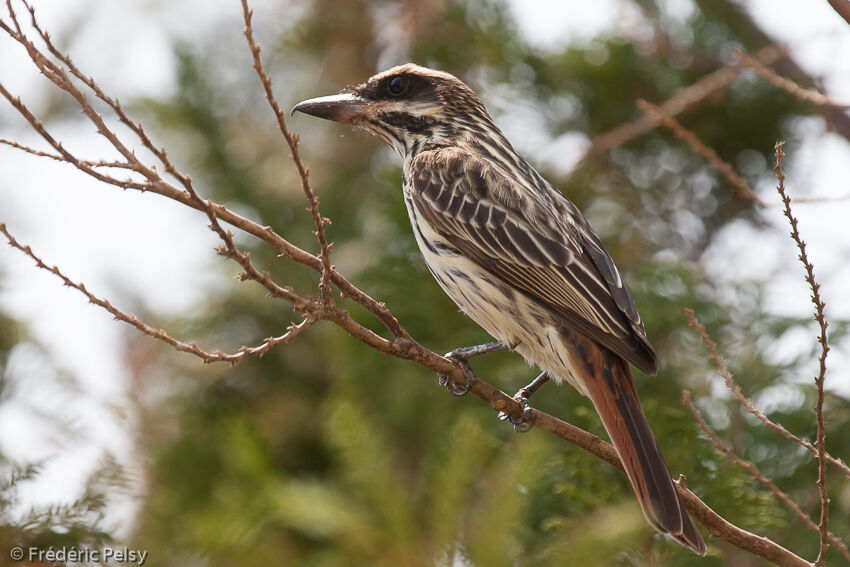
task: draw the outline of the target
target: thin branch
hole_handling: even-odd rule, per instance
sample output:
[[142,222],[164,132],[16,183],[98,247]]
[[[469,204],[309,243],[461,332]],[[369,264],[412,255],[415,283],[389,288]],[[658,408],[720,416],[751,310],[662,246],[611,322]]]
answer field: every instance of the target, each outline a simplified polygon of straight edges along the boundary
[[676,137],[684,141],[698,154],[705,158],[709,164],[720,172],[730,185],[734,187],[742,197],[763,207],[767,206],[752,190],[744,179],[739,176],[729,164],[722,160],[716,152],[701,142],[695,134],[685,128],[673,118],[667,115],[658,107],[643,100],[637,100],[637,106],[647,113],[655,117],[655,120],[673,132]]
[[748,55],[740,49],[736,49],[735,54],[740,60],[742,64],[754,70],[757,74],[777,87],[786,91],[799,99],[813,103],[820,106],[828,106],[843,109],[850,108],[847,104],[835,102],[824,94],[812,89],[807,89],[801,86],[789,79],[781,76],[771,69],[756,59]]
[[827,196],[798,197],[794,199],[794,204],[818,204],[830,202],[841,202],[850,200],[850,194],[843,194],[845,195]]
[[[124,145],[118,136],[108,128],[100,114],[95,111],[84,92],[76,87],[63,68],[52,61],[26,36],[19,25],[15,11],[10,0],[6,0],[7,8],[15,28],[13,31],[0,19],[0,27],[25,48],[32,61],[43,75],[61,89],[69,94],[76,100],[82,111],[96,127],[97,133],[106,138],[115,149],[124,156],[128,163],[138,164],[140,168],[139,172],[144,174],[149,180],[155,173],[142,168],[132,151]],[[28,4],[24,2],[32,17],[32,25],[45,41],[50,50],[61,53],[50,44],[49,36],[38,27],[34,11]],[[64,55],[58,59],[71,60]],[[72,64],[69,69],[76,71]],[[87,85],[90,83],[84,80]]]
[[726,520],[703,503],[696,495],[686,488],[681,479],[674,481],[677,486],[678,492],[686,509],[691,513],[694,518],[707,527],[712,536],[727,542],[754,555],[764,558],[780,567],[812,567],[811,563],[765,537],[744,530]]
[[67,160],[61,155],[42,151],[19,143],[14,141],[3,138],[0,138],[0,144],[6,145],[18,149],[35,156],[44,157],[61,162],[65,162]]
[[[676,482],[678,492],[688,512],[708,529],[711,535],[728,542],[741,549],[769,560],[781,567],[811,567],[811,563],[771,540],[757,535],[737,527],[720,516],[687,488],[683,481]],[[597,436],[539,410],[532,409],[532,420],[535,427],[552,434],[590,453],[620,470],[625,471],[614,447]],[[468,385],[467,377],[463,369],[455,363],[426,349],[411,339],[396,341],[392,345],[399,343],[408,345],[398,349],[394,347],[389,353],[415,362],[440,374],[461,385]],[[494,410],[506,413],[516,418],[522,417],[524,407],[507,394],[478,377],[470,386],[469,392],[488,403]]]
[[[22,0],[30,14],[32,26],[39,35],[50,53],[65,65],[70,73],[85,84],[97,97],[107,103],[118,116],[121,121],[135,132],[144,146],[151,150],[163,164],[168,172],[179,180],[189,195],[207,215],[210,229],[217,234],[224,243],[223,250],[218,251],[224,256],[232,259],[240,264],[247,279],[252,279],[263,285],[272,296],[284,298],[293,302],[300,310],[300,299],[292,290],[275,284],[266,272],[260,272],[251,263],[249,254],[240,251],[233,242],[232,234],[221,227],[211,202],[200,197],[194,187],[191,177],[180,173],[169,160],[165,151],[155,146],[146,134],[140,124],[130,119],[124,112],[119,102],[106,95],[92,78],[83,74],[67,54],[63,53],[54,46],[49,36],[39,25],[33,8],[26,0]],[[56,85],[76,99],[83,112],[97,128],[97,132],[107,139],[113,147],[123,155],[130,168],[142,174],[152,183],[162,180],[154,168],[145,166],[136,156],[106,124],[101,115],[95,111],[85,94],[75,86],[63,68],[53,62],[28,39],[17,22],[11,0],[7,0],[7,7],[13,18],[15,32],[5,28],[27,51],[35,65]]]
[[[272,231],[270,227],[263,227],[216,204],[214,213],[211,202],[198,198],[190,177],[180,173],[169,159],[165,149],[154,145],[142,126],[128,117],[118,101],[106,95],[93,79],[84,75],[74,64],[70,58],[55,47],[48,34],[39,27],[33,9],[27,4],[35,28],[51,53],[66,65],[71,73],[82,82],[100,99],[107,103],[121,121],[137,135],[142,144],[160,160],[167,172],[180,181],[186,191],[179,189],[161,178],[154,168],[145,166],[136,157],[105,124],[99,114],[95,112],[85,95],[73,85],[63,70],[47,59],[24,34],[19,24],[10,0],[6,1],[15,30],[0,19],[0,28],[24,46],[35,66],[57,86],[73,96],[84,112],[95,124],[98,130],[128,161],[127,168],[139,172],[148,179],[146,184],[127,179],[119,179],[97,172],[90,163],[79,159],[69,152],[47,132],[43,125],[18,98],[12,96],[0,83],[0,93],[24,116],[34,129],[70,163],[88,175],[102,182],[125,189],[149,191],[171,198],[206,213],[212,227],[225,242],[225,247],[233,252],[231,258],[240,258],[241,254],[228,239],[227,233],[219,227],[214,215],[265,241],[276,249],[280,255],[306,265],[322,274],[329,273],[330,280],[344,298],[350,298],[371,312],[397,337],[406,337],[407,333],[395,317],[383,303],[376,301],[334,270],[328,272],[322,260],[292,244]],[[275,294],[281,290],[268,290]]]
[[[269,296],[284,299],[292,303],[296,310],[304,312],[315,311],[315,307],[308,301],[296,294],[290,286],[281,286],[275,282],[267,271],[260,271],[254,267],[250,259],[250,253],[240,251],[233,242],[233,234],[229,231],[225,231],[219,226],[214,228],[227,244],[216,249],[217,253],[225,257],[233,259],[242,266],[243,272],[239,278],[242,282],[248,279],[258,282],[266,288]],[[209,209],[214,210],[219,205],[211,205]]]
[[[222,255],[236,260],[242,267],[246,276],[264,285],[270,295],[291,301],[300,310],[304,302],[290,288],[277,285],[272,281],[267,272],[260,272],[250,263],[250,255],[237,249],[232,239],[232,234],[221,227],[216,218],[213,205],[208,201],[201,199],[193,189],[191,179],[184,175],[187,191],[174,190],[187,196],[197,208],[205,212],[210,220],[210,227],[225,241],[225,246],[219,251]],[[80,160],[66,149],[47,132],[43,125],[19,99],[12,96],[0,83],[0,92],[30,123],[35,130],[59,152],[63,159],[89,175],[100,181],[127,189],[132,188],[142,190],[152,189],[154,185],[118,179],[98,172],[87,162]],[[104,135],[110,139],[116,137],[104,124]],[[84,96],[77,97],[81,104],[89,104]],[[136,161],[138,168],[131,167],[134,171],[145,170],[143,166]],[[159,179],[154,172],[152,178]],[[98,121],[103,124],[98,114]],[[56,84],[62,88],[61,83]]]
[[[787,439],[803,447],[817,457],[819,451],[812,443],[793,434],[782,425],[770,419],[755,406],[751,399],[744,395],[741,388],[734,380],[733,376],[727,367],[725,361],[718,351],[717,343],[711,339],[705,328],[698,320],[693,310],[686,307],[685,312],[689,321],[689,326],[695,328],[703,343],[709,351],[710,356],[716,364],[718,373],[723,379],[727,387],[731,392],[735,400],[749,413],[755,417],[765,426],[779,433]],[[850,478],[850,467],[839,458],[835,458],[827,453],[825,457],[828,462],[836,467]]]
[[[61,162],[67,162],[66,158],[61,155],[42,151],[4,138],[0,138],[0,143],[25,152],[38,157],[44,157]],[[121,169],[127,169],[135,171],[134,167],[126,162],[120,161],[92,160],[80,160],[81,163],[87,166],[94,167],[116,168]]]
[[[723,454],[736,465],[746,470],[756,480],[761,483],[789,509],[794,515],[808,526],[812,531],[820,532],[819,526],[795,502],[770,479],[764,476],[755,464],[741,457],[733,450],[722,442],[716,433],[708,425],[700,412],[693,404],[691,392],[683,389],[682,396],[682,403],[693,415],[699,427],[711,440],[717,450]],[[850,561],[850,551],[844,543],[836,536],[829,531],[826,536],[831,544],[840,550],[845,557]]]
[[[699,80],[695,83],[677,91],[673,96],[658,106],[664,115],[674,117],[695,107],[723,89],[737,77],[745,68],[740,65],[730,65],[723,67]],[[594,138],[583,159],[620,146],[656,128],[660,124],[654,116],[645,114],[633,122],[628,122]],[[789,50],[784,45],[773,45],[760,50],[754,58],[763,64],[770,64],[787,56]]]
[[135,166],[124,161],[91,160],[82,160],[82,163],[90,167],[123,169],[137,171]]
[[39,256],[34,253],[29,245],[22,244],[9,232],[5,223],[0,222],[0,231],[6,238],[10,246],[14,247],[28,256],[35,262],[36,266],[53,274],[62,280],[64,285],[77,290],[86,296],[89,302],[106,310],[117,320],[124,322],[134,327],[144,334],[164,342],[179,351],[195,355],[205,363],[226,362],[234,365],[250,356],[261,356],[275,345],[287,343],[293,338],[306,330],[320,318],[311,312],[300,324],[291,326],[284,335],[267,339],[260,345],[255,347],[241,347],[237,353],[229,354],[218,350],[211,352],[203,350],[194,342],[187,343],[174,338],[164,330],[155,328],[147,324],[134,315],[123,311],[114,306],[108,300],[102,299],[89,292],[83,283],[78,283],[71,280],[56,266],[48,266]]
[[815,565],[819,567],[825,564],[828,547],[827,528],[829,501],[825,479],[826,471],[825,426],[823,417],[824,387],[826,371],[826,359],[830,348],[828,344],[827,333],[828,322],[824,315],[825,305],[819,294],[820,286],[815,279],[813,266],[808,259],[805,243],[798,232],[798,220],[792,215],[791,200],[787,195],[784,186],[785,174],[782,168],[783,150],[784,142],[780,141],[775,144],[775,170],[778,181],[777,189],[784,205],[784,212],[791,226],[791,236],[800,251],[799,259],[805,268],[806,274],[805,278],[812,291],[811,299],[815,307],[814,318],[819,326],[820,334],[817,339],[821,346],[821,353],[819,357],[819,372],[815,379],[817,398],[815,409],[817,424],[817,437],[816,442],[818,462],[818,472],[817,483],[821,504],[819,528],[820,532],[820,549]]
[[[147,135],[141,123],[132,120],[124,111],[119,101],[105,94],[93,78],[84,74],[73,62],[68,55],[55,47],[48,33],[41,28],[36,18],[34,8],[28,4],[26,0],[22,0],[30,14],[32,25],[41,38],[50,53],[65,65],[70,73],[88,87],[95,96],[104,102],[112,109],[119,121],[135,133],[139,140],[163,165],[167,172],[175,176],[182,184],[186,185],[186,177],[179,174],[168,158],[165,149],[157,147]],[[34,63],[44,73],[44,65],[42,61],[50,63],[45,56],[24,35],[18,26],[18,36],[14,38],[26,47]],[[141,165],[133,152],[126,149],[114,133],[101,131],[98,132],[105,136],[115,148],[125,156],[129,163],[135,163]],[[150,168],[143,172],[152,182],[159,177],[156,173],[154,168]],[[82,93],[74,87],[74,92],[70,91],[61,84],[56,84],[78,100]],[[80,105],[87,114],[94,112],[90,104]],[[11,0],[6,0],[10,11],[14,16],[14,11],[11,6]],[[62,70],[65,81],[73,86]]]
[[[18,97],[13,96],[0,82],[0,93],[30,124],[35,131],[62,156],[63,160],[95,179],[101,182],[125,189],[135,189],[141,191],[150,190],[152,186],[148,183],[141,183],[128,178],[120,179],[100,173],[84,161],[79,159],[69,151],[47,131],[43,124]],[[0,27],[3,27],[3,23],[0,19]]]
[[299,149],[299,136],[290,132],[286,124],[285,117],[278,104],[273,92],[271,78],[265,71],[260,55],[261,49],[254,39],[252,23],[253,11],[249,8],[247,0],[241,0],[245,27],[243,32],[247,40],[253,59],[253,66],[264,89],[265,97],[276,117],[279,128],[289,147],[291,152],[290,156],[299,174],[303,191],[308,201],[308,210],[311,214],[316,228],[315,234],[320,248],[319,258],[322,264],[322,269],[319,287],[322,299],[326,303],[332,302],[330,279],[334,268],[330,263],[329,255],[333,244],[327,241],[325,229],[331,223],[330,219],[322,217],[319,211],[319,199],[314,193],[309,181],[309,172],[301,160]]

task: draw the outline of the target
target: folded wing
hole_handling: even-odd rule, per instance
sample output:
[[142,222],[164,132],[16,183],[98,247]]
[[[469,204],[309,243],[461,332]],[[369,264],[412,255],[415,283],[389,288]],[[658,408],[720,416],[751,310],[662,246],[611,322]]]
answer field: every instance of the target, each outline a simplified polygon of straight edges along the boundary
[[412,200],[421,216],[440,234],[465,255],[498,278],[547,308],[567,325],[608,348],[647,374],[657,373],[657,361],[634,302],[618,271],[596,235],[576,207],[554,189],[547,187],[547,191],[528,191],[516,186],[508,176],[484,159],[455,149],[449,149],[420,153],[412,165],[409,183]]

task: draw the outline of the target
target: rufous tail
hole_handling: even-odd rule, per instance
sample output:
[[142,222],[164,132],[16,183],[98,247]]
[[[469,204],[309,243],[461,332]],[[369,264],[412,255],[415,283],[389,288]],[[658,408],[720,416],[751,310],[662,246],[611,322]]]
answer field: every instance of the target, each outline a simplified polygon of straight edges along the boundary
[[569,352],[572,367],[586,385],[587,390],[616,449],[647,520],[658,531],[671,536],[683,545],[702,555],[706,553],[706,546],[694,523],[685,510],[641,407],[627,362],[606,348],[574,332],[565,331],[564,340]]

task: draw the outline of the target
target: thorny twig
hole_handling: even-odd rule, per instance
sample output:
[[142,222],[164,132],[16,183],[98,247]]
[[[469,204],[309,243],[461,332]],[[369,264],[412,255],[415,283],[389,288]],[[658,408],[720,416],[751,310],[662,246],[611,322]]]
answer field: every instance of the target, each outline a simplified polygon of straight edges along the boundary
[[9,232],[5,223],[0,222],[0,231],[6,238],[10,246],[19,250],[31,258],[38,267],[52,273],[62,280],[64,285],[77,290],[86,296],[89,302],[106,310],[116,319],[131,325],[143,333],[166,343],[179,351],[195,355],[205,363],[226,362],[234,365],[249,356],[261,356],[275,346],[286,343],[309,328],[318,320],[315,315],[308,315],[299,324],[291,326],[284,335],[266,339],[262,344],[254,347],[243,346],[235,353],[229,354],[218,350],[211,352],[203,350],[194,342],[186,343],[175,338],[162,329],[155,328],[142,321],[134,315],[118,309],[107,300],[97,297],[88,290],[83,283],[78,283],[71,280],[56,266],[48,266],[39,256],[34,253],[29,245],[22,244]]
[[805,278],[812,291],[811,299],[815,307],[814,318],[819,326],[820,333],[817,339],[821,346],[821,353],[819,357],[819,371],[815,379],[817,398],[815,409],[817,424],[817,437],[815,445],[792,434],[757,410],[751,400],[745,397],[740,388],[734,381],[717,349],[716,343],[708,337],[706,330],[698,321],[693,311],[686,309],[690,325],[696,329],[718,367],[718,371],[735,398],[747,411],[754,415],[765,425],[814,453],[818,461],[817,486],[821,505],[819,522],[815,524],[794,502],[769,479],[763,476],[755,465],[743,459],[723,444],[706,423],[691,401],[690,392],[683,392],[683,402],[693,414],[699,426],[712,440],[716,448],[724,453],[736,464],[748,470],[755,479],[761,482],[789,508],[800,519],[819,534],[819,553],[814,563],[816,567],[824,566],[830,544],[835,547],[850,560],[850,551],[846,545],[827,529],[829,502],[825,478],[827,461],[848,474],[847,464],[830,456],[825,449],[825,423],[823,418],[824,386],[826,371],[826,359],[830,349],[827,338],[828,323],[824,314],[825,305],[820,296],[820,286],[815,279],[813,266],[808,259],[805,243],[799,234],[798,223],[791,210],[791,200],[785,191],[784,182],[786,177],[782,168],[784,141],[775,144],[775,170],[778,181],[777,189],[781,197],[785,215],[791,226],[791,236],[800,251],[799,258],[807,272]]
[[[108,140],[111,144],[125,159],[126,167],[141,174],[151,183],[160,179],[155,169],[144,165],[136,156],[106,124],[101,115],[94,110],[85,93],[74,84],[66,70],[88,87],[97,97],[107,103],[123,123],[136,133],[140,140],[162,163],[167,171],[181,182],[186,192],[208,216],[211,229],[218,234],[225,244],[222,254],[235,260],[242,266],[246,276],[266,286],[270,294],[295,300],[295,296],[279,286],[271,286],[269,278],[263,278],[251,264],[248,256],[237,249],[232,239],[232,234],[222,228],[209,201],[202,199],[197,193],[189,176],[180,174],[169,160],[164,150],[154,146],[140,125],[127,117],[118,101],[107,96],[92,78],[85,75],[79,70],[69,57],[54,46],[49,36],[39,25],[32,6],[22,0],[30,14],[32,27],[39,35],[50,53],[64,64],[65,68],[52,61],[24,34],[10,0],[6,0],[7,8],[14,26],[13,30],[0,21],[0,26],[26,49],[31,58],[41,72],[57,86],[75,98],[83,112],[96,127],[98,133]],[[66,159],[70,154],[48,140]],[[86,162],[75,160],[80,165],[88,167]],[[4,88],[3,95],[12,102]],[[29,121],[36,126],[32,119],[25,115]]]
[[[721,68],[687,87],[680,89],[669,99],[658,107],[665,116],[674,117],[692,108],[722,90],[738,76],[745,68],[740,65],[729,65]],[[632,122],[628,122],[594,138],[583,159],[620,146],[652,130],[660,124],[654,116],[645,114]],[[784,45],[772,45],[761,50],[755,55],[755,59],[765,65],[770,64],[787,56],[789,50]]]
[[[224,241],[224,246],[218,249],[219,254],[234,260],[243,268],[242,279],[252,279],[264,286],[270,295],[290,300],[298,308],[301,304],[300,298],[289,289],[277,285],[269,278],[267,273],[258,271],[250,261],[250,255],[239,250],[234,243],[232,233],[221,226],[212,203],[200,197],[195,188],[191,177],[178,171],[168,157],[165,150],[155,146],[140,124],[128,117],[118,101],[106,95],[93,79],[81,72],[67,55],[55,47],[49,36],[39,25],[33,8],[26,0],[22,0],[30,14],[31,23],[51,54],[63,63],[71,74],[86,85],[96,96],[110,106],[122,122],[136,134],[142,144],[156,156],[167,172],[177,179],[190,197],[207,216],[210,222],[209,227]],[[42,62],[40,70],[50,69],[48,78],[75,98],[80,104],[86,116],[96,125],[98,133],[104,136],[126,159],[125,167],[140,173],[153,183],[160,178],[155,168],[145,166],[137,157],[135,153],[124,145],[115,133],[108,128],[102,118],[90,105],[85,94],[74,85],[64,70],[41,53],[24,35],[15,18],[16,38],[35,59]],[[7,0],[7,6],[12,14],[11,0]]]
[[64,162],[67,160],[61,155],[39,150],[23,144],[10,140],[4,138],[0,138],[0,144],[6,145],[11,147],[39,157],[45,157],[57,161]]
[[[787,439],[803,447],[817,457],[818,449],[809,441],[801,438],[787,430],[784,426],[770,419],[755,406],[752,400],[744,395],[740,386],[736,383],[723,358],[719,353],[717,343],[710,338],[704,326],[698,320],[693,310],[686,307],[685,312],[689,320],[689,326],[695,328],[703,343],[709,351],[710,356],[716,364],[718,373],[722,378],[735,399],[747,412],[754,416],[765,426],[779,433]],[[850,467],[840,459],[834,457],[827,453],[825,457],[828,462],[836,467],[850,478]]]
[[791,226],[791,236],[800,251],[799,259],[805,268],[806,274],[805,278],[812,291],[811,299],[815,307],[814,318],[819,326],[820,333],[817,339],[821,346],[821,353],[819,357],[819,371],[815,379],[817,398],[815,409],[817,424],[817,437],[816,441],[818,464],[817,484],[821,503],[821,509],[819,525],[820,537],[820,550],[815,563],[817,567],[824,565],[828,548],[827,527],[829,502],[825,478],[826,472],[825,428],[823,416],[824,386],[826,371],[826,359],[830,348],[828,344],[827,333],[828,322],[824,314],[825,305],[820,296],[820,285],[815,279],[813,266],[808,259],[806,245],[798,231],[798,221],[792,214],[790,197],[786,194],[784,183],[786,177],[782,167],[784,141],[780,141],[775,144],[775,170],[778,181],[777,189],[784,205],[784,212]]
[[636,105],[649,114],[654,116],[657,121],[672,131],[676,137],[684,141],[698,154],[704,157],[710,165],[719,171],[723,176],[738,192],[741,196],[748,200],[756,203],[763,207],[767,206],[752,190],[743,178],[739,176],[729,164],[722,160],[716,152],[701,142],[695,134],[685,128],[673,118],[664,114],[660,108],[643,100],[639,100]]
[[781,76],[758,60],[750,56],[740,49],[736,49],[734,54],[738,57],[742,64],[754,70],[758,75],[777,87],[786,91],[800,100],[804,100],[822,106],[829,106],[844,109],[850,107],[850,105],[839,103],[834,101],[822,93],[812,89],[807,89],[801,86],[789,79]]
[[[28,39],[20,26],[10,0],[5,0],[14,29],[0,19],[0,28],[24,47],[36,67],[58,87],[67,92],[77,101],[83,111],[96,125],[97,129],[127,160],[124,167],[142,174],[147,181],[141,182],[130,179],[120,179],[99,172],[92,168],[100,163],[78,159],[50,135],[44,126],[18,98],[12,96],[0,83],[0,92],[27,120],[31,125],[66,161],[97,180],[117,187],[157,193],[222,219],[263,240],[275,248],[279,254],[323,273],[324,265],[321,259],[295,246],[267,227],[262,226],[236,214],[223,207],[198,198],[194,191],[190,177],[179,172],[169,159],[165,150],[154,145],[141,125],[128,117],[118,101],[106,95],[93,79],[84,75],[66,54],[55,48],[48,34],[39,27],[33,8],[27,5],[34,27],[51,53],[67,67],[69,71],[112,109],[121,122],[131,129],[143,144],[164,166],[166,171],[181,182],[186,190],[181,190],[162,178],[154,167],[147,167],[136,158],[135,153],[127,148],[93,108],[85,95],[69,79],[64,70],[54,63]],[[354,300],[378,317],[396,337],[408,337],[407,333],[384,304],[376,301],[333,270],[329,277],[342,296]],[[219,228],[218,233],[226,243],[225,250],[231,253],[233,259],[245,263],[248,259],[230,243],[228,234]],[[279,295],[282,289],[268,290],[274,295]],[[216,229],[217,222],[213,217],[210,228]],[[257,274],[256,270],[249,270],[248,275]]]
[[328,242],[326,236],[326,226],[331,224],[330,219],[322,217],[319,211],[319,198],[314,193],[309,181],[309,171],[304,165],[300,156],[298,135],[290,132],[286,124],[285,117],[278,104],[273,92],[271,78],[265,71],[260,55],[261,49],[254,39],[252,23],[253,11],[249,9],[247,0],[241,0],[245,27],[243,32],[247,40],[253,59],[252,65],[256,72],[265,92],[265,97],[275,114],[280,131],[284,137],[291,151],[291,158],[300,176],[302,188],[308,201],[308,210],[311,214],[316,228],[315,235],[320,247],[319,257],[322,263],[322,269],[319,287],[323,302],[328,303],[332,302],[330,279],[335,268],[330,263],[330,253],[333,243]]
[[[697,422],[698,427],[710,438],[716,449],[724,454],[736,465],[747,470],[754,479],[761,483],[773,494],[799,519],[815,532],[819,532],[820,528],[791,498],[787,493],[783,491],[770,479],[764,476],[755,464],[741,457],[732,449],[724,444],[715,432],[708,425],[700,412],[693,403],[691,392],[683,389],[682,396],[682,403],[692,414]],[[841,551],[846,558],[850,561],[850,549],[834,534],[828,531],[827,538],[830,543]]]

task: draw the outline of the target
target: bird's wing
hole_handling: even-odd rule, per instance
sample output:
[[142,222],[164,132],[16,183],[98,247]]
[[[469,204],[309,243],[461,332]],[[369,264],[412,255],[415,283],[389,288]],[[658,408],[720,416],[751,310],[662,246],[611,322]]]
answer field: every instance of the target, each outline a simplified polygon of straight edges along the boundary
[[634,302],[619,273],[598,238],[575,206],[553,189],[551,195],[540,195],[520,186],[501,170],[475,155],[451,149],[425,152],[415,158],[408,173],[407,183],[413,203],[421,217],[437,232],[465,255],[498,278],[550,310],[568,325],[608,348],[647,374],[657,373],[657,361]]

